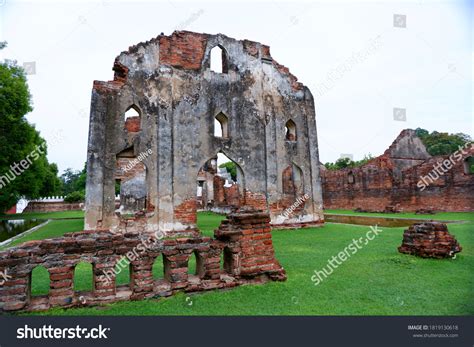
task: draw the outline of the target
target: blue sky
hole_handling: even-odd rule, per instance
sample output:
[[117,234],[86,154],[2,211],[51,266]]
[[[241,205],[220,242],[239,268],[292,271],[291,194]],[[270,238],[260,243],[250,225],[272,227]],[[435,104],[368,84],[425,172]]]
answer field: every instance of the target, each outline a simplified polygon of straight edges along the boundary
[[[162,32],[169,34],[177,28],[214,34],[221,33],[234,38],[255,40],[270,45],[272,57],[285,66],[314,92],[321,162],[334,161],[342,154],[352,154],[355,160],[370,152],[374,155],[382,154],[402,129],[421,127],[431,130],[462,132],[473,135],[474,124],[472,114],[472,1],[317,1],[307,2],[251,1],[187,2],[174,0],[141,2],[125,2],[106,0],[74,2],[0,0],[0,41],[8,40],[8,47],[0,52],[0,59],[15,59],[20,64],[35,62],[35,73],[27,76],[35,110],[26,116],[47,140],[52,140],[60,131],[63,140],[49,147],[49,160],[58,163],[61,171],[68,167],[80,170],[86,158],[89,107],[93,80],[110,80],[114,76],[111,69],[115,57],[129,46],[156,36]],[[394,120],[394,108],[405,109],[406,121],[402,113]]]

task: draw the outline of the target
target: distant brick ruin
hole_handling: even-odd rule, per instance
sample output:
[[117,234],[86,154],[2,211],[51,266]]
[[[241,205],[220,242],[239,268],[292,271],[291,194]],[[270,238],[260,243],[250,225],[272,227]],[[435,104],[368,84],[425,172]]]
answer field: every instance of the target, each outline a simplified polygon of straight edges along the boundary
[[[219,192],[210,199],[218,205],[251,207],[268,212],[273,226],[296,226],[319,225],[323,222],[321,185],[320,180],[314,101],[309,89],[297,81],[296,77],[271,57],[269,47],[253,41],[239,41],[220,34],[212,35],[176,30],[171,36],[161,35],[147,42],[131,47],[116,58],[114,66],[114,81],[105,82],[95,81],[93,85],[88,152],[85,225],[87,230],[122,230],[120,220],[124,215],[139,214],[144,218],[148,229],[185,234],[196,227],[196,211],[209,203],[197,197],[197,191],[205,180],[202,168],[221,152],[236,164],[238,173],[237,185],[231,190]],[[306,193],[309,198],[289,216],[282,216],[283,211]],[[220,50],[221,72],[210,70],[212,50]],[[142,154],[152,151],[131,170],[124,170]],[[116,186],[120,186],[121,203],[118,209],[115,205],[114,197]]]
[[446,224],[438,222],[426,222],[422,223],[415,223],[404,231],[402,245],[398,248],[399,252],[414,255],[425,258],[450,258],[455,257],[455,254],[461,252],[462,248],[453,236],[449,232]]
[[[406,211],[474,211],[474,174],[468,169],[468,164],[474,155],[474,147],[468,145],[454,161],[454,165],[442,175],[436,174],[433,170],[436,165],[448,160],[449,156],[438,156],[432,157],[427,151],[421,140],[417,137],[414,130],[407,129],[402,131],[385,153],[360,167],[340,170],[327,170],[322,166],[321,174],[323,187],[324,209],[356,209],[364,211],[383,211],[387,212]],[[424,188],[420,182],[424,177],[426,183]]]

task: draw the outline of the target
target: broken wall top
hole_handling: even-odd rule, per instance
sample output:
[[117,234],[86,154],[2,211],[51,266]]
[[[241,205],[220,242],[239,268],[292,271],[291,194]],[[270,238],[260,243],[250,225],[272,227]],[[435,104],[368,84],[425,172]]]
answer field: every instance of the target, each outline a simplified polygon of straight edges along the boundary
[[94,81],[94,89],[110,89],[115,90],[120,89],[127,80],[137,74],[144,75],[151,78],[157,74],[163,75],[181,73],[194,75],[203,74],[210,66],[210,52],[212,48],[218,46],[226,52],[228,74],[233,75],[264,74],[272,75],[269,81],[273,80],[273,88],[277,88],[279,93],[299,98],[310,95],[309,90],[284,66],[275,61],[271,56],[269,47],[257,42],[246,40],[237,40],[221,34],[215,35],[185,31],[176,31],[168,36],[162,34],[150,40],[133,46],[116,57],[113,69],[115,73],[113,81],[106,82]]

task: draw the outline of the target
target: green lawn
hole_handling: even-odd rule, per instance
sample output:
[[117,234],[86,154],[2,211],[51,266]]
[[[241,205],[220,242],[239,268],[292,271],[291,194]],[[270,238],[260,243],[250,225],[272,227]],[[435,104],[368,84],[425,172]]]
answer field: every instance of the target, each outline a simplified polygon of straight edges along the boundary
[[83,230],[84,224],[84,219],[65,219],[63,220],[52,220],[46,225],[30,234],[24,236],[3,247],[0,247],[0,249],[3,249],[11,247],[27,241],[58,237],[62,236],[65,232],[72,232],[79,231]]
[[[453,259],[445,260],[423,259],[397,253],[397,248],[401,243],[403,228],[382,228],[383,232],[335,270],[330,276],[316,287],[311,280],[314,270],[320,270],[327,264],[327,260],[341,251],[355,238],[363,236],[370,229],[366,226],[361,226],[329,223],[319,228],[273,231],[273,240],[277,257],[286,270],[288,277],[287,281],[254,286],[244,286],[225,291],[214,291],[192,295],[180,294],[167,298],[117,303],[98,308],[55,309],[35,314],[50,315],[470,315],[474,314],[474,222],[462,224],[450,224],[449,228],[464,249]],[[25,239],[41,238],[58,236],[65,232],[82,230],[82,221],[72,220],[56,220],[29,236]],[[90,290],[92,286],[92,272],[89,264],[80,264],[76,270],[75,290]],[[199,213],[198,224],[206,235],[211,235],[213,229],[218,226],[222,217],[209,213]],[[48,291],[48,278],[46,273],[34,272],[32,294],[37,295]],[[442,219],[471,219],[461,213],[434,215]],[[128,284],[128,268],[118,276],[118,284]],[[153,269],[156,277],[163,277],[161,258]],[[395,217],[408,217],[408,214],[396,214]],[[189,266],[194,268],[194,258]]]
[[31,219],[35,218],[46,219],[61,219],[80,218],[84,218],[84,211],[80,210],[72,210],[70,211],[53,212],[43,213],[32,213],[10,214],[8,215],[4,214],[0,214],[0,219]]
[[339,209],[335,210],[329,209],[324,211],[324,213],[331,214],[341,214],[359,216],[372,216],[376,217],[397,218],[407,218],[435,220],[456,221],[464,220],[465,221],[474,221],[474,213],[470,212],[438,212],[433,215],[418,215],[413,212],[395,213],[386,213],[364,212],[355,212],[352,210],[343,210]]

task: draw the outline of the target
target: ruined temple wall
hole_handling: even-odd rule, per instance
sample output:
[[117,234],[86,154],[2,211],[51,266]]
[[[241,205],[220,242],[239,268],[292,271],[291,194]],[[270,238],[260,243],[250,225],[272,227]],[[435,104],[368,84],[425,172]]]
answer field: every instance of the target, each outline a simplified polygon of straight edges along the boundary
[[[210,35],[176,31],[172,36],[162,36],[131,48],[116,58],[114,82],[95,82],[92,99],[88,165],[91,169],[88,180],[88,205],[92,208],[86,217],[87,229],[100,227],[113,229],[118,223],[111,197],[114,184],[113,171],[117,153],[132,146],[137,154],[151,148],[154,154],[144,162],[147,174],[148,202],[154,209],[147,209],[154,218],[149,228],[158,227],[163,230],[181,230],[194,226],[196,215],[196,177],[201,166],[220,151],[236,163],[244,173],[243,187],[245,204],[260,209],[267,210],[281,199],[281,176],[284,169],[293,162],[303,171],[304,191],[310,198],[305,204],[303,219],[315,221],[322,220],[321,201],[321,189],[318,170],[317,140],[315,131],[314,106],[311,94],[289,71],[271,58],[268,47],[255,42],[235,40],[222,35]],[[210,50],[217,45],[225,49],[227,73],[216,73],[209,69]],[[140,132],[132,132],[123,119],[123,114],[133,104],[141,113]],[[221,111],[228,117],[228,138],[213,137],[214,117]],[[299,133],[297,144],[285,144],[285,123],[291,118],[297,125]],[[271,207],[272,220],[282,211]]]
[[[322,175],[323,182],[324,204],[325,209],[352,209],[359,208],[371,211],[384,211],[388,205],[403,211],[415,211],[421,209],[425,209],[441,211],[474,211],[474,175],[467,173],[464,167],[464,160],[468,157],[474,155],[474,150],[471,148],[462,155],[462,159],[455,161],[454,166],[436,180],[429,181],[424,189],[420,183],[421,178],[433,174],[434,166],[450,157],[442,156],[432,157],[418,165],[414,165],[407,169],[403,170],[399,176],[394,175],[393,164],[383,167],[382,163],[387,162],[379,158],[359,168],[333,171],[325,170]],[[349,174],[354,176],[354,183],[349,183]]]

